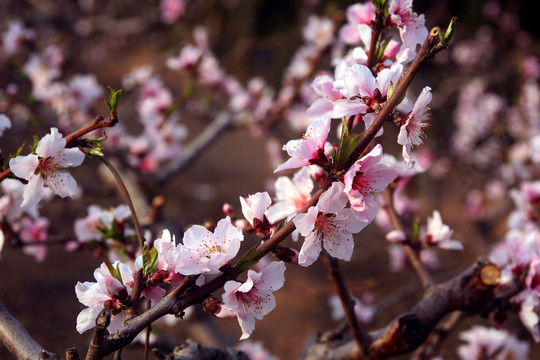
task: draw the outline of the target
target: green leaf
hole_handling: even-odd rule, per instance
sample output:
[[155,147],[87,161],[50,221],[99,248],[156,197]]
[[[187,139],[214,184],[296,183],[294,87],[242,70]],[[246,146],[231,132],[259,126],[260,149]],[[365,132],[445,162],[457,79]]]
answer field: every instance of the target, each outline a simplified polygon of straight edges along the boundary
[[376,11],[380,11],[384,9],[386,5],[387,0],[372,0],[372,2],[375,7]]
[[119,268],[119,266],[118,264],[116,270],[113,265],[106,259],[104,261],[112,277],[118,280],[123,284],[122,278],[121,275]]
[[31,154],[36,154],[36,149],[40,140],[39,136],[33,135],[33,144],[30,148],[31,150]]
[[411,225],[411,234],[413,241],[417,241],[419,237],[420,231],[420,222],[418,218],[416,218]]
[[25,145],[24,144],[20,146],[15,153],[16,154],[10,154],[9,159],[16,158],[14,157],[20,156],[21,153]]
[[346,118],[344,118],[342,124],[342,131],[339,148],[337,152],[333,157],[333,163],[334,169],[338,169],[342,165],[348,160],[351,154],[362,137],[364,135],[358,135],[354,137],[350,135]]
[[235,266],[235,271],[238,273],[242,272],[248,269],[252,266],[258,262],[252,259],[257,255],[257,247],[255,246],[251,248],[246,252]]
[[156,249],[152,247],[152,250],[149,250],[147,245],[144,245],[142,250],[143,270],[143,275],[147,275],[151,274],[155,272],[157,268],[157,264],[158,254]]
[[88,150],[87,151],[87,155],[90,157],[94,155],[97,156],[104,156],[103,151],[103,147],[102,142],[106,140],[107,138],[106,133],[104,136],[100,137],[94,137],[87,139],[85,139],[85,146]]
[[393,37],[388,37],[383,43],[379,43],[379,46],[377,47],[376,54],[376,59],[378,62],[381,58],[385,50],[390,42],[392,38]]
[[444,36],[444,43],[447,45],[451,39],[454,33],[455,29],[455,25],[457,21],[458,18],[453,16]]
[[122,91],[122,89],[116,90],[110,87],[108,87],[110,91],[109,100],[105,99],[105,102],[107,105],[111,114],[111,119],[116,119],[117,117],[117,110],[118,102],[119,102]]
[[280,222],[276,228],[275,232],[273,233],[276,233],[287,224],[287,220],[282,220],[284,221]]

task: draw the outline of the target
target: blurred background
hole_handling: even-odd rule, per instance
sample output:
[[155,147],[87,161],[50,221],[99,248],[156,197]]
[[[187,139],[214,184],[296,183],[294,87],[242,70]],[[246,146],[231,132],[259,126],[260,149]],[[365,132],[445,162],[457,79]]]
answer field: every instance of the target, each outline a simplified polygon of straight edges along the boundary
[[[126,87],[126,76],[135,68],[149,64],[183,111],[179,121],[186,132],[185,144],[198,136],[228,104],[227,94],[210,88],[193,90],[190,79],[167,66],[167,59],[178,55],[183,46],[194,41],[194,27],[205,26],[208,45],[223,71],[245,85],[256,76],[263,80],[265,89],[279,91],[284,82],[283,74],[302,42],[302,29],[311,14],[333,17],[337,21],[344,21],[344,11],[353,1],[298,0],[294,1],[248,0],[211,0],[185,1],[185,7],[175,19],[166,18],[159,1],[102,0],[56,1],[40,0],[0,1],[0,32],[5,34],[15,19],[33,31],[20,49],[0,52],[0,75],[1,107],[12,119],[12,128],[0,138],[0,146],[5,159],[23,144],[32,144],[32,135],[43,136],[51,126],[59,126],[66,133],[99,114],[107,116],[105,86],[124,89],[118,113],[124,130],[134,135],[144,127],[137,117],[138,90]],[[533,9],[534,1],[414,1],[414,10],[426,16],[426,26],[445,28],[452,16],[460,18],[450,48],[423,67],[410,90],[414,98],[426,84],[433,89],[432,120],[423,149],[432,163],[430,171],[413,179],[407,194],[418,201],[413,215],[422,223],[437,208],[466,249],[462,252],[436,251],[439,264],[431,272],[436,280],[445,281],[467,268],[504,236],[506,216],[513,206],[506,194],[497,200],[483,193],[499,166],[509,158],[503,147],[483,149],[488,155],[477,161],[462,154],[452,136],[460,129],[455,112],[461,100],[460,89],[475,77],[485,82],[482,94],[495,93],[507,100],[504,107],[515,105],[520,85],[520,67],[524,59],[538,56],[540,28]],[[240,212],[239,197],[268,189],[276,178],[270,150],[302,135],[297,126],[282,119],[270,128],[239,122],[222,132],[190,165],[159,182],[155,173],[145,170],[136,160],[129,160],[129,149],[105,145],[105,156],[119,159],[119,165],[145,192],[138,204],[148,204],[158,195],[164,195],[158,224],[153,227],[154,234],[167,227],[179,237],[187,225],[218,221],[223,216],[222,203],[230,203]],[[65,241],[50,246],[42,263],[21,251],[20,245],[5,243],[0,260],[0,300],[17,319],[23,321],[30,334],[47,350],[61,354],[69,347],[77,347],[82,357],[86,353],[92,331],[80,335],[75,331],[76,315],[84,308],[76,299],[74,288],[77,281],[93,281],[92,273],[102,262],[98,251],[65,251]],[[257,324],[250,340],[261,341],[271,353],[283,359],[297,359],[318,333],[340,324],[332,319],[329,298],[334,292],[321,260],[309,268],[287,266],[285,287],[276,293],[277,308]],[[341,264],[353,294],[374,308],[375,314],[368,328],[377,329],[412,306],[421,296],[421,285],[410,267],[392,271],[387,241],[374,222],[355,237],[355,251],[352,261]],[[32,95],[32,82],[23,69],[32,53],[41,51],[54,44],[63,55],[60,79],[69,79],[76,74],[93,74],[103,92],[83,111],[63,113],[49,103],[41,102]],[[115,184],[102,175],[98,159],[86,159],[83,166],[71,171],[81,188],[81,196],[74,201],[56,197],[42,207],[41,214],[51,220],[50,237],[75,240],[73,221],[86,215],[88,205],[115,206],[123,203]],[[190,339],[209,345],[234,346],[241,333],[236,320],[218,320],[197,311],[184,319],[157,325],[156,332],[168,340],[167,346]],[[490,324],[490,320],[474,317],[465,319],[443,347],[444,359],[456,358],[455,349],[460,343],[457,333],[475,323]],[[540,351],[516,317],[511,316],[507,327],[531,344],[531,358]],[[387,127],[383,140],[385,151],[399,156],[401,149],[395,142],[397,128]],[[141,358],[141,346],[136,344],[123,352],[125,359]],[[319,69],[331,71],[329,54],[322,54]],[[259,243],[255,234],[246,235],[245,249]],[[11,354],[0,344],[0,358],[11,359]],[[483,213],[470,212],[473,204],[480,206]],[[500,129],[496,113],[491,128]],[[273,145],[263,139],[271,132]],[[287,245],[300,247],[288,238]],[[510,146],[513,140],[500,136]],[[474,204],[474,193],[481,198]],[[196,91],[194,98],[185,94]]]

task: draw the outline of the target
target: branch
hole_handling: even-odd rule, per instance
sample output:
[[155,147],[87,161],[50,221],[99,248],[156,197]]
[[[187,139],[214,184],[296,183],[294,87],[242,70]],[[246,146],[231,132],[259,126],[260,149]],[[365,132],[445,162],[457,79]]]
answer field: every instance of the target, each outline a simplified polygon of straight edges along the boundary
[[226,112],[222,112],[217,115],[216,119],[201,132],[196,139],[191,142],[177,158],[177,159],[169,164],[158,176],[158,181],[161,183],[165,182],[168,178],[179,172],[194,161],[194,159],[198,156],[223,132],[234,122],[234,118],[232,114]]
[[23,323],[19,321],[12,316],[0,301],[0,340],[15,357],[20,360],[30,360],[43,359],[60,360],[60,356],[48,352],[34,340],[26,330]]
[[[399,317],[382,330],[371,334],[374,340],[367,349],[366,353],[370,358],[379,359],[409,353],[417,348],[426,341],[441,319],[446,315],[457,310],[473,314],[487,315],[491,310],[493,301],[495,297],[494,291],[500,280],[500,276],[493,276],[494,272],[500,274],[496,266],[486,261],[481,260],[466,271],[445,283],[433,286],[428,289],[422,298],[413,309]],[[306,359],[310,360],[321,359],[347,359],[358,358],[359,350],[354,340],[350,337],[334,337],[327,338],[322,337],[309,349]]]
[[363,352],[371,340],[361,327],[359,323],[354,309],[355,303],[346,285],[345,280],[339,266],[338,260],[326,253],[323,258],[328,267],[328,276],[337,290],[341,301],[349,328],[351,330],[353,337],[360,352]]
[[[114,351],[129,344],[139,332],[154,321],[167,314],[181,315],[184,309],[191,305],[199,303],[209,295],[223,287],[226,281],[234,279],[238,274],[235,270],[221,274],[204,285],[184,294],[184,290],[192,286],[184,284],[186,288],[181,291],[174,290],[163,298],[153,307],[142,314],[124,323],[123,328],[109,336],[105,337],[100,347],[92,347],[88,352],[93,351],[93,358],[87,356],[87,360],[94,359],[100,359]],[[342,170],[347,171],[367,147],[390,114],[401,101],[408,87],[424,62],[440,49],[434,47],[438,38],[437,33],[432,31],[420,50],[403,80],[399,82],[393,95],[386,104],[355,149]],[[201,134],[189,147],[189,151],[166,171],[160,176],[159,180],[163,181],[174,172],[191,162],[197,154],[205,148],[218,134],[229,126],[232,121],[230,115],[223,113]],[[294,221],[290,221],[271,237],[256,248],[255,255],[250,259],[256,262],[273,249],[295,230]],[[329,175],[325,182],[320,188],[298,213],[305,213],[311,206],[315,206],[321,196],[331,185],[336,180]]]
[[[403,244],[402,246],[407,255],[410,263],[417,274],[424,288],[426,288],[432,285],[433,281],[430,275],[426,270],[415,251],[411,246],[407,244]],[[386,205],[386,210],[388,214],[394,229],[403,232],[403,227],[400,220],[395,211],[393,204],[393,192],[388,188],[384,190],[384,194]]]
[[128,191],[119,173],[110,161],[103,156],[99,156],[99,159],[102,161],[112,174],[116,181],[120,190],[121,194],[128,206],[130,210],[131,215],[136,231],[139,244],[141,251],[142,251],[144,244],[144,239],[138,218],[136,214],[134,206]]
[[438,41],[438,35],[434,27],[430,32],[404,77],[398,83],[395,90],[375,119],[370,127],[365,133],[348,160],[344,165],[342,170],[345,172],[354,164],[368,146],[393,111],[401,102],[404,97],[409,86],[423,64],[437,52],[441,50],[436,45]]

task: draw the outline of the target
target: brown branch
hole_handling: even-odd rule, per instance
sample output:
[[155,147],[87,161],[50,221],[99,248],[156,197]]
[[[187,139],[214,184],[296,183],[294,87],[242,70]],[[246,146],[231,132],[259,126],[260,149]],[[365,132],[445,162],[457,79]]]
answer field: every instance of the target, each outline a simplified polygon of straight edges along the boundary
[[[203,300],[209,295],[218,290],[229,280],[233,279],[238,275],[235,270],[221,274],[204,285],[184,294],[185,289],[192,287],[183,283],[181,292],[178,287],[163,298],[150,309],[144,313],[126,322],[122,329],[107,337],[99,347],[91,347],[88,353],[92,352],[92,357],[87,356],[87,360],[101,359],[105,356],[118,349],[129,344],[135,337],[141,331],[152,322],[169,313],[181,315],[184,309]],[[399,82],[393,95],[386,104],[355,149],[342,170],[346,171],[351,167],[371,141],[390,114],[400,102],[412,80],[419,70],[421,65],[435,53],[434,46],[438,37],[432,31],[420,50],[403,80]],[[251,260],[257,261],[273,249],[296,229],[293,220],[289,222],[267,240],[257,247],[255,254]],[[304,206],[298,213],[305,213],[311,206],[315,206],[319,198],[331,185],[335,179],[329,176],[323,185]]]
[[[411,246],[407,244],[403,244],[403,248],[408,258],[410,263],[417,274],[424,288],[426,288],[432,285],[433,281],[430,275],[426,270],[419,258],[415,250]],[[392,189],[388,188],[384,190],[384,194],[386,205],[385,209],[388,214],[394,229],[403,232],[403,227],[400,220],[395,211],[393,204],[393,194]]]
[[[70,134],[64,138],[66,141],[66,147],[68,147],[74,143],[78,138],[90,132],[101,128],[108,127],[113,127],[118,121],[117,119],[113,120],[109,119],[105,119],[101,116],[97,116],[92,124],[90,124]],[[7,169],[0,174],[0,182],[6,178],[11,174],[12,174],[11,169]]]
[[420,350],[419,354],[412,360],[428,360],[433,358],[438,354],[443,343],[446,339],[450,333],[453,328],[464,318],[464,313],[459,311],[455,311],[448,316],[433,332],[428,341],[418,350]]
[[99,360],[104,357],[99,355],[101,347],[105,342],[105,337],[107,333],[107,327],[109,326],[111,319],[111,308],[104,308],[100,313],[96,319],[95,324],[96,324],[93,337],[88,351],[87,353],[86,360]]
[[60,356],[48,352],[34,340],[26,330],[23,323],[13,317],[0,301],[0,340],[6,347],[17,359],[24,360],[34,360],[42,358],[54,360],[60,360]]
[[142,251],[144,244],[144,239],[139,221],[132,201],[128,191],[119,173],[111,162],[103,156],[97,156],[105,165],[111,173],[115,179],[120,190],[122,196],[124,200],[127,204],[130,210],[131,215],[135,228],[139,244],[141,251]]
[[80,360],[80,359],[77,348],[71,348],[66,350],[66,360]]
[[[488,262],[481,260],[463,273],[444,283],[432,286],[426,292],[423,297],[412,310],[400,316],[381,331],[370,334],[374,340],[367,349],[367,354],[370,359],[380,359],[412,352],[426,341],[439,322],[445,315],[458,310],[465,313],[487,315],[493,308],[493,302],[495,298],[495,289],[500,279],[485,274],[493,272],[499,268]],[[329,338],[322,336],[308,351],[307,359],[354,359],[359,358],[359,351],[354,340],[350,337],[345,336]]]
[[345,280],[339,266],[338,260],[326,253],[323,258],[328,268],[328,276],[337,290],[343,308],[345,313],[347,322],[360,353],[362,353],[371,340],[360,325],[359,323],[354,309],[355,303],[346,285]]
[[172,176],[178,173],[191,163],[205,150],[214,142],[217,137],[233,124],[234,120],[234,116],[229,113],[223,112],[218,114],[214,121],[203,130],[190,144],[186,146],[181,154],[162,171],[158,174],[158,182],[163,183]]
[[426,39],[404,77],[399,81],[393,94],[378,114],[370,127],[365,133],[348,160],[341,169],[345,172],[354,164],[375,137],[377,133],[389,117],[393,111],[401,102],[404,97],[409,86],[423,64],[437,52],[441,50],[436,46],[438,41],[438,36],[436,31],[432,30]]

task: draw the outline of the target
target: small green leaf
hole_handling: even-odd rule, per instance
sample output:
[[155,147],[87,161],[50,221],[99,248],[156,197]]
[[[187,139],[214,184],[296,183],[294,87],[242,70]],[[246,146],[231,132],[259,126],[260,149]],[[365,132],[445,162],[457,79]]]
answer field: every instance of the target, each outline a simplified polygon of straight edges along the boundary
[[235,271],[238,273],[242,272],[248,269],[256,263],[258,262],[252,259],[257,255],[257,247],[255,246],[251,248],[246,252],[235,266]]
[[372,2],[375,7],[376,11],[380,11],[384,9],[386,5],[387,0],[372,0]]
[[390,42],[392,38],[393,37],[388,37],[383,43],[379,43],[379,46],[377,47],[376,54],[376,60],[379,61],[384,53],[385,50]]
[[119,268],[119,266],[118,264],[116,270],[113,265],[106,259],[104,259],[104,263],[105,263],[112,277],[118,280],[123,284],[122,278],[121,275]]
[[452,37],[454,33],[455,29],[455,25],[457,21],[458,18],[453,16],[444,36],[444,43],[447,44],[448,44]]
[[287,220],[282,220],[284,221],[280,222],[276,228],[275,233],[276,233],[287,224]]
[[394,90],[395,90],[395,86],[394,86],[393,82],[390,82],[390,83],[387,93],[387,99],[390,99],[393,94]]
[[416,218],[411,225],[411,234],[413,241],[417,241],[419,237],[420,231],[420,222],[418,218]]
[[155,272],[157,268],[157,264],[158,254],[156,249],[152,247],[152,250],[149,250],[147,245],[144,245],[142,250],[143,270],[143,275],[147,275],[151,274]]
[[117,110],[118,102],[119,102],[122,91],[122,89],[116,90],[110,87],[108,87],[110,91],[109,100],[105,99],[105,102],[107,105],[111,114],[111,119],[116,119],[117,117]]
[[16,154],[10,154],[9,158],[11,159],[12,158],[16,158],[14,157],[20,156],[21,153],[25,145],[24,144],[20,146],[15,153]]
[[31,149],[31,154],[36,154],[36,149],[40,140],[39,136],[33,135],[33,144],[30,149]]

